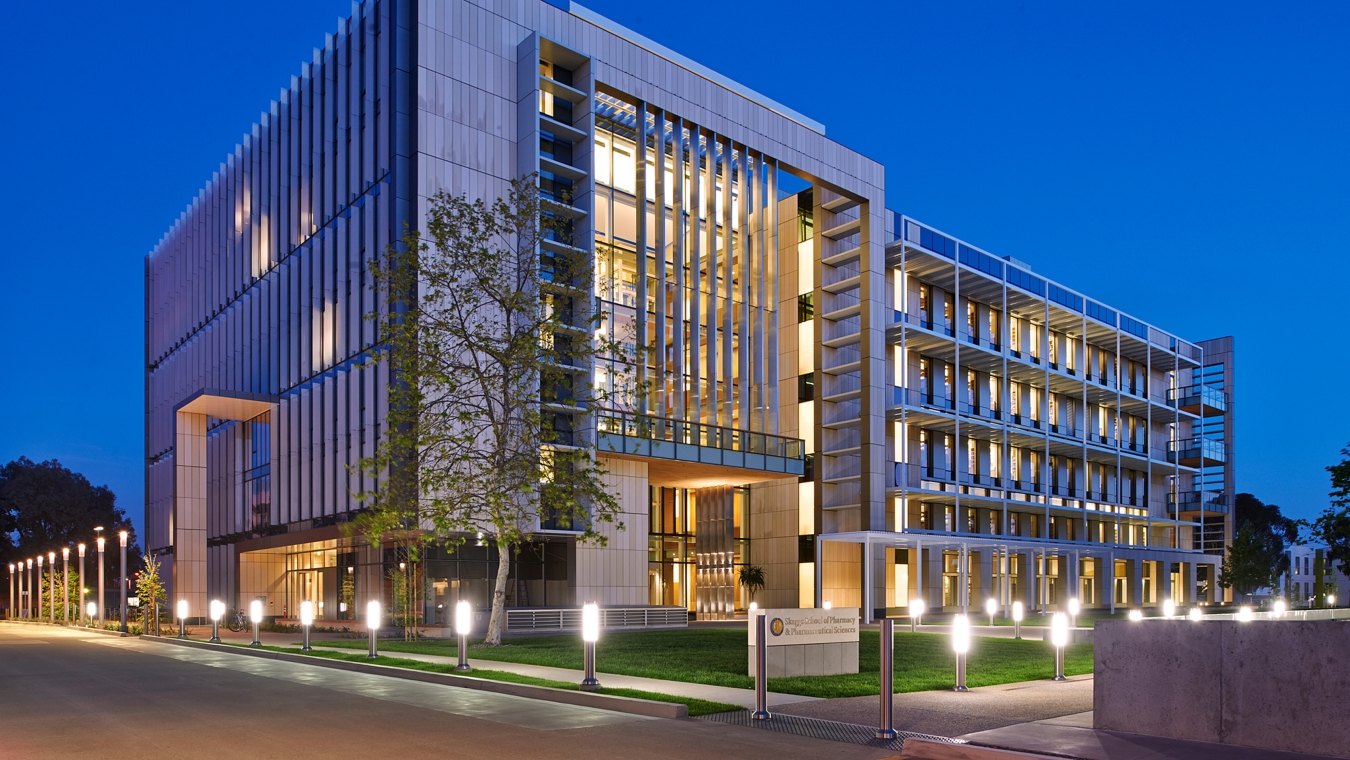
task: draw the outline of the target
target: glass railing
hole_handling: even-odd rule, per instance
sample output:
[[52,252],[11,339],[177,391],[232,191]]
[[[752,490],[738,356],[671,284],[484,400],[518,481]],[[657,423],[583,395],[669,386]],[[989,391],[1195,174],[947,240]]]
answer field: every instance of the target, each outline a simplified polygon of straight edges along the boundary
[[1167,497],[1168,506],[1171,511],[1205,511],[1226,513],[1228,509],[1226,496],[1221,492],[1213,491],[1189,491],[1177,493],[1169,493]]
[[1221,462],[1225,460],[1225,450],[1224,445],[1221,441],[1206,439],[1193,439],[1181,441],[1168,441],[1168,459],[1180,459],[1184,460],[1201,459]]
[[802,460],[804,442],[800,439],[700,423],[653,416],[615,412],[596,413],[597,432],[650,440],[702,446],[725,450]]
[[1171,404],[1182,407],[1190,407],[1203,406],[1222,411],[1226,411],[1226,394],[1222,391],[1211,386],[1203,385],[1192,385],[1181,388],[1168,390],[1168,400]]

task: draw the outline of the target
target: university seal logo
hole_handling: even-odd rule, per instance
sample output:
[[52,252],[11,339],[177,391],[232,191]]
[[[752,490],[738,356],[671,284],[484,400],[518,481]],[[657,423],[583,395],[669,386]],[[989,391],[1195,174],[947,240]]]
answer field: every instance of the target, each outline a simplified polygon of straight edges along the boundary
[[785,628],[784,621],[780,618],[774,618],[770,623],[769,629],[772,635],[779,636],[783,634]]

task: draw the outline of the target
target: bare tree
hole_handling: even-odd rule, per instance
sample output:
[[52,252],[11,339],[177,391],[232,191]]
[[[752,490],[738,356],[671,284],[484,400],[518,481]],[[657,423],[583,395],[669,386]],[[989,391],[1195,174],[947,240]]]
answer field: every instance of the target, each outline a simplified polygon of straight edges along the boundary
[[581,540],[604,541],[595,526],[614,521],[620,505],[608,489],[584,420],[600,401],[590,381],[593,358],[613,347],[596,336],[589,255],[566,244],[572,219],[541,203],[534,176],[513,182],[506,196],[489,202],[441,193],[431,197],[424,232],[413,231],[385,252],[376,269],[376,280],[388,307],[373,315],[382,336],[380,360],[391,362],[389,418],[375,457],[362,463],[378,479],[375,491],[361,495],[369,507],[356,525],[373,543],[390,536],[415,545],[412,535],[450,547],[476,537],[494,544],[499,558],[485,643],[499,644],[505,625],[505,604],[513,551],[545,524],[577,530]]

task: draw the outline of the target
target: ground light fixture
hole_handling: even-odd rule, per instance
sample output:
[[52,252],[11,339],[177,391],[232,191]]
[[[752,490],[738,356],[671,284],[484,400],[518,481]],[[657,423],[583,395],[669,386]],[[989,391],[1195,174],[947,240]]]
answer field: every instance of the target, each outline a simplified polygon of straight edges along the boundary
[[966,614],[960,613],[953,617],[951,626],[952,648],[956,655],[956,684],[954,690],[958,692],[965,692],[970,691],[966,685],[966,657],[971,645],[971,632],[969,619]]
[[1236,617],[1236,619],[1241,622],[1250,622],[1255,618],[1251,607],[1244,605],[1239,608]]
[[1069,633],[1069,621],[1066,613],[1058,612],[1051,617],[1051,642],[1055,649],[1055,666],[1054,681],[1065,681],[1064,668],[1064,648],[1068,645]]
[[989,624],[991,627],[995,625],[995,615],[997,614],[999,606],[998,601],[994,598],[991,597],[986,600],[985,606],[985,610],[989,618]]
[[1193,622],[1198,622],[1202,619],[1203,615],[1201,608],[1197,606],[1193,606],[1189,611],[1188,615],[1188,619]]
[[458,639],[458,662],[455,671],[467,671],[471,669],[467,660],[467,640],[472,628],[472,609],[470,603],[466,600],[461,600],[456,603],[455,614],[455,628]]
[[1130,609],[1127,616],[1131,622],[1138,622],[1143,620],[1143,612],[1139,609]]
[[315,615],[315,606],[313,601],[309,600],[305,600],[301,602],[300,611],[300,623],[302,627],[303,637],[302,651],[313,651],[310,642],[310,631],[314,621]]
[[1169,619],[1175,616],[1176,612],[1176,602],[1170,597],[1163,599],[1161,607],[1164,618]]
[[582,634],[584,649],[584,677],[580,684],[581,690],[592,691],[598,689],[600,685],[595,675],[595,645],[598,640],[600,625],[598,605],[592,602],[584,605],[582,611]]
[[[180,598],[177,603],[177,608],[176,610],[180,625],[178,639],[186,639],[185,622],[189,612],[189,605],[187,600]],[[91,611],[91,618],[93,614]],[[92,601],[90,604],[93,605]]]
[[1069,623],[1070,627],[1076,627],[1076,617],[1081,613],[1081,601],[1076,597],[1070,597],[1067,602],[1067,610],[1069,618]]
[[380,626],[382,619],[382,607],[380,601],[376,600],[371,600],[367,602],[366,613],[366,620],[369,636],[369,645],[368,658],[373,659],[378,657],[377,648],[377,632]]
[[223,601],[215,599],[210,601],[208,608],[209,614],[212,624],[212,634],[208,642],[216,643],[220,643],[219,633],[219,623],[225,612],[225,605]]
[[916,597],[910,601],[908,609],[911,625],[911,632],[915,632],[918,624],[926,609],[926,604],[923,598]]
[[1279,618],[1283,618],[1287,610],[1287,604],[1284,599],[1277,599],[1273,602],[1272,609],[1274,617]]
[[259,599],[255,599],[250,602],[249,614],[253,627],[253,636],[249,647],[260,647],[261,643],[259,639],[259,629],[264,616],[263,602]]
[[828,600],[824,600],[822,606],[823,609],[828,610],[832,609],[832,603]]
[[1021,625],[1024,618],[1024,604],[1020,601],[1013,601],[1011,608],[1012,618],[1014,622],[1015,632],[1014,639],[1021,639]]

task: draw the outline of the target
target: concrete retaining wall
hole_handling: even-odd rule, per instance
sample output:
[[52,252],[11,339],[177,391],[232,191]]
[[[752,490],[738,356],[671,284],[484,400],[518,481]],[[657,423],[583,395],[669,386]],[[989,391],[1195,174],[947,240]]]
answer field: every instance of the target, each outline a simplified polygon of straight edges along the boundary
[[1152,619],[1136,623],[1117,620],[1098,621],[1095,633],[1094,728],[1295,752],[1350,758],[1350,723],[1344,720],[1346,684],[1350,679],[1350,623],[1262,620],[1254,622],[1165,620]]

